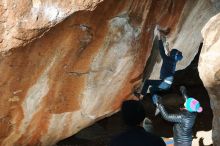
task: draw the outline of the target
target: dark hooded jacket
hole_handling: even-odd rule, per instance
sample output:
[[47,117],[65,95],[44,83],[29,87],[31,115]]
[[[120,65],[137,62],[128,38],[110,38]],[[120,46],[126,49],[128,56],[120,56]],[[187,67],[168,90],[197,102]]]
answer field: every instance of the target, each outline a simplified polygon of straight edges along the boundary
[[144,128],[139,126],[134,126],[136,127],[131,127],[126,131],[117,136],[111,140],[110,145],[111,146],[166,146],[165,142],[161,138],[150,133],[144,130]]
[[165,53],[165,52],[162,40],[159,40],[159,48],[160,54],[163,60],[162,66],[160,72],[160,79],[162,79],[162,80],[166,78],[166,77],[170,77],[174,75],[175,74],[176,64],[176,63],[182,59],[182,53],[176,49],[173,49],[171,52],[170,56],[167,56]]

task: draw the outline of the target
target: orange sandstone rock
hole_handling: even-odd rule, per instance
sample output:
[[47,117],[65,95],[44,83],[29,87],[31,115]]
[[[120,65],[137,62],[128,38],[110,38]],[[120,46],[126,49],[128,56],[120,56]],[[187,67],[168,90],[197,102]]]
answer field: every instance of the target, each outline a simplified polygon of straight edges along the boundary
[[[83,0],[57,0],[56,2],[47,0],[36,0],[28,1],[23,0],[16,3],[13,1],[2,1],[0,5],[0,50],[1,54],[0,59],[0,129],[0,145],[4,146],[21,145],[46,145],[44,146],[52,145],[58,141],[74,134],[98,120],[110,115],[119,110],[120,104],[124,99],[133,98],[131,94],[134,86],[140,81],[145,63],[150,54],[152,45],[153,31],[156,23],[165,28],[171,28],[170,39],[175,47],[175,40],[181,37],[183,39],[190,36],[183,35],[187,32],[193,34],[192,30],[186,31],[191,26],[188,18],[199,15],[195,12],[205,10],[205,12],[212,11],[211,6],[207,5],[208,1],[198,1],[175,0],[169,1],[159,0],[155,1],[151,0],[135,0],[131,1],[127,0]],[[196,52],[201,40],[196,38],[194,44],[186,52]],[[200,21],[201,26],[214,13],[210,12],[206,19],[202,16],[196,19]],[[185,67],[194,57],[193,55],[186,60]],[[176,44],[180,46],[189,42],[184,41]]]

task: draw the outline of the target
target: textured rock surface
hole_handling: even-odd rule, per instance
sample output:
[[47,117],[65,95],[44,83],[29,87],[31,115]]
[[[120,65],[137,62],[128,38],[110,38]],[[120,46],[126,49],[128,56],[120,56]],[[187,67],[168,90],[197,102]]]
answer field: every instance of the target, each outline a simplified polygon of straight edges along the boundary
[[[205,0],[201,0],[199,1],[187,1],[183,10],[183,12],[177,25],[173,30],[171,34],[170,34],[168,38],[168,42],[170,43],[170,48],[177,48],[177,49],[182,51],[184,57],[182,61],[177,64],[177,69],[183,69],[189,65],[197,53],[198,51],[199,46],[203,39],[201,33],[201,31],[204,26],[211,17],[215,15],[218,11],[216,3],[210,3],[209,1]],[[157,78],[159,77],[158,70],[161,70],[160,69],[162,62],[157,63],[157,61],[153,70],[151,74],[150,78]]]
[[6,51],[12,48],[16,48],[16,47],[24,45],[41,36],[52,27],[73,13],[80,10],[93,10],[99,2],[103,0],[65,0],[65,2],[62,0],[50,1],[52,0],[1,0],[0,5],[0,51]]
[[210,21],[206,24],[202,31],[202,34],[204,38],[204,43],[201,54],[199,62],[199,73],[202,80],[210,96],[211,102],[211,108],[212,106],[214,116],[213,121],[213,137],[214,145],[217,145],[216,146],[220,144],[220,138],[219,134],[220,128],[220,118],[219,120],[220,114],[219,115],[220,107],[220,98],[219,100],[220,94],[220,47],[219,49],[220,43],[220,14],[217,15],[213,17],[212,17]]
[[[156,23],[166,28],[170,27],[171,31],[169,39],[174,43],[170,45],[182,48],[183,52],[191,55],[184,62],[181,66],[186,66],[193,58],[202,38],[194,39],[194,43],[189,42],[187,33],[194,34],[191,28],[192,25],[200,29],[210,16],[215,13],[209,0],[193,0],[195,1],[177,0],[159,0],[155,1],[151,0],[106,0],[102,2],[99,0],[87,0],[43,1],[39,0],[25,1],[9,1],[3,0],[0,5],[0,16],[1,14],[0,27],[1,36],[0,47],[1,52],[0,61],[0,130],[0,144],[5,146],[18,145],[51,145],[59,140],[69,136],[100,119],[117,111],[122,100],[130,97],[133,86],[139,78],[147,58],[150,54],[152,43],[152,34]],[[191,20],[193,16],[198,16],[197,20],[194,25],[192,24]],[[191,46],[190,49],[185,50],[187,42]],[[202,11],[207,15],[197,15]],[[186,41],[178,41],[179,38]]]

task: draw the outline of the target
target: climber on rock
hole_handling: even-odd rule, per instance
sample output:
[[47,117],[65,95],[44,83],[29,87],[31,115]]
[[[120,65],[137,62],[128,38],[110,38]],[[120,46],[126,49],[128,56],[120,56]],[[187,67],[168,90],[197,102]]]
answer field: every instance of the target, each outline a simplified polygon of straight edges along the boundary
[[197,111],[199,114],[203,110],[201,106],[200,105],[199,101],[191,97],[188,97],[186,93],[186,89],[183,85],[182,87],[181,85],[180,90],[182,94],[185,99],[184,108],[180,108],[180,112],[175,114],[173,114],[167,113],[167,112],[161,102],[161,97],[155,94],[153,95],[152,100],[153,98],[153,103],[156,104],[157,107],[163,118],[168,121],[174,123],[173,131],[174,137],[174,146],[191,146],[192,144],[192,129],[195,122],[196,117],[197,115]]
[[144,119],[145,119],[146,113],[146,112],[143,105],[140,101],[134,100],[126,100],[128,101],[124,101],[122,104],[121,110],[122,118],[127,126],[128,126],[128,129],[112,139],[110,143],[110,146],[165,146],[165,142],[160,137],[155,135],[148,132],[141,126]]
[[[169,90],[173,82],[173,77],[175,73],[176,65],[178,61],[182,60],[183,56],[182,57],[182,52],[176,49],[173,49],[170,51],[165,46],[164,48],[161,34],[165,32],[164,30],[160,29],[158,25],[155,27],[154,34],[155,38],[157,38],[158,39],[159,49],[160,54],[163,61],[162,64],[160,72],[160,80],[145,80],[139,92],[141,93],[138,93],[138,91],[134,91],[137,93],[133,93],[137,96],[140,96],[140,98],[143,98],[144,94],[145,96],[149,87],[149,86],[153,86],[150,88],[150,92],[153,94],[161,90]],[[165,48],[166,48],[167,54],[165,52]]]

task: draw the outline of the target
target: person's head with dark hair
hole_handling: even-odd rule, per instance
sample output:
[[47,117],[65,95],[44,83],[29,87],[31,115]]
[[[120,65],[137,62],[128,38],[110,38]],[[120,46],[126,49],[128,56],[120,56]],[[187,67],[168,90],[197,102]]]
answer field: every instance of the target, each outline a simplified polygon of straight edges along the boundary
[[122,117],[125,123],[129,126],[135,126],[140,125],[143,121],[146,115],[146,112],[144,108],[142,103],[139,102],[141,101],[133,100],[127,100],[122,103],[121,112],[122,113]]

